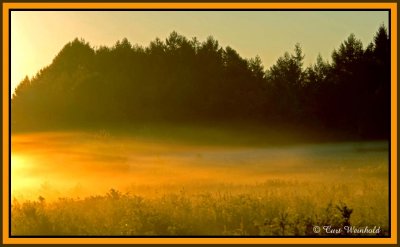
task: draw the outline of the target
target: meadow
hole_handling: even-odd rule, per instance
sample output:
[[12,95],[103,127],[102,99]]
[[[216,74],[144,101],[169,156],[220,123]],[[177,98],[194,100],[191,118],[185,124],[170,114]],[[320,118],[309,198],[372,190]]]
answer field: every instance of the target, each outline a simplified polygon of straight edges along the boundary
[[196,132],[205,139],[211,137],[215,138],[214,142],[199,141],[191,143],[181,137],[181,142],[165,137],[156,140],[147,137],[145,130],[138,135],[128,137],[102,130],[94,132],[22,133],[12,135],[11,228],[12,235],[74,235],[97,236],[103,235],[162,236],[285,236],[346,235],[346,232],[337,233],[315,232],[315,226],[328,226],[339,229],[345,226],[364,227],[380,227],[379,233],[357,235],[389,235],[388,147],[386,142],[326,142],[307,144],[297,142],[287,143],[255,142],[247,135],[237,135],[236,143],[231,139],[224,142],[231,133],[202,132],[198,128]]

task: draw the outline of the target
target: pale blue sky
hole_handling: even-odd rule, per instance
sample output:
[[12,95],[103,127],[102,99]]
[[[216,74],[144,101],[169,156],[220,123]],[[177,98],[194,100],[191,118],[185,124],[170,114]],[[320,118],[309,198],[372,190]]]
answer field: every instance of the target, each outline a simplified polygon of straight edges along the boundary
[[382,11],[210,11],[88,11],[13,11],[11,15],[11,73],[12,91],[27,74],[31,78],[43,67],[48,65],[66,43],[77,37],[85,39],[93,46],[105,45],[110,46],[114,45],[116,41],[126,37],[131,43],[146,46],[157,37],[163,40],[174,30],[189,38],[196,37],[202,42],[210,35],[217,39],[222,47],[230,46],[237,50],[239,54],[246,58],[250,58],[259,55],[263,62],[265,68],[269,68],[286,51],[292,51],[295,44],[300,43],[306,56],[305,61],[306,66],[314,62],[319,52],[326,59],[330,60],[331,52],[338,47],[352,32],[363,42],[364,47],[371,42],[378,28],[382,24],[388,26],[388,11]]

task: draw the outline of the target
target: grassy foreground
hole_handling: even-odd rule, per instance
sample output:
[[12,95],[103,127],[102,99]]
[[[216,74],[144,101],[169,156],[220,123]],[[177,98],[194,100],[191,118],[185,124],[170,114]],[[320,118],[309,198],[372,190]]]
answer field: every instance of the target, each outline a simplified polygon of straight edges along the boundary
[[387,183],[381,179],[371,177],[367,182],[357,179],[343,183],[286,179],[267,180],[263,183],[237,185],[233,184],[216,184],[209,187],[200,185],[187,188],[181,187],[162,187],[139,193],[122,193],[112,188],[107,194],[80,198],[60,198],[51,202],[40,196],[37,200],[18,201],[16,198],[12,203],[12,235],[179,235],[220,235],[282,236],[347,235],[344,231],[335,234],[322,231],[318,234],[313,231],[313,226],[330,226],[334,228],[342,228],[347,225],[371,229],[375,226],[382,230],[378,233],[367,234],[365,233],[349,235],[388,235],[388,196]]

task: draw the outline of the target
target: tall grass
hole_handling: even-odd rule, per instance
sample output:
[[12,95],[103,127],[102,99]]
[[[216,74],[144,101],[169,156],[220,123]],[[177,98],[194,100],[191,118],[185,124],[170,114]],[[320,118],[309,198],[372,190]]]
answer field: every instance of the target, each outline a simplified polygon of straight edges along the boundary
[[51,202],[40,196],[37,200],[20,201],[14,198],[12,203],[11,226],[12,235],[132,235],[136,236],[149,235],[162,236],[166,235],[217,236],[231,235],[240,236],[294,236],[333,235],[324,232],[314,233],[313,226],[321,226],[343,227],[346,223],[356,227],[378,227],[382,229],[380,235],[388,235],[388,186],[384,181],[372,177],[368,181],[358,180],[342,183],[288,179],[273,179],[260,183],[235,185],[231,184],[216,184],[211,186],[173,187],[166,189],[156,188],[151,192],[129,191],[125,193],[112,189],[107,194],[78,198],[60,198]]

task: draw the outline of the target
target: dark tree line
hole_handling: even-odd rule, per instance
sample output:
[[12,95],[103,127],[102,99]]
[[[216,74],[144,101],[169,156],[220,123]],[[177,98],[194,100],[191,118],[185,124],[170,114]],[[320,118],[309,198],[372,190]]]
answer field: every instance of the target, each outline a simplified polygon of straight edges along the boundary
[[188,39],[173,31],[165,41],[158,39],[151,42],[148,47],[133,45],[126,39],[119,41],[111,48],[105,47],[92,48],[86,41],[76,39],[66,45],[54,59],[51,65],[39,71],[35,77],[24,79],[15,90],[11,102],[12,129],[16,130],[37,127],[78,126],[82,124],[109,124],[148,121],[189,122],[256,122],[264,125],[286,123],[324,130],[336,130],[362,137],[388,137],[390,120],[390,43],[386,28],[382,26],[377,32],[372,43],[364,49],[362,43],[352,34],[332,54],[332,62],[328,63],[319,56],[315,64],[308,67],[303,66],[304,55],[300,45],[296,45],[292,54],[286,53],[269,69],[265,71],[259,57],[244,59],[231,47],[222,48],[216,40],[211,37],[200,43],[196,38]]

